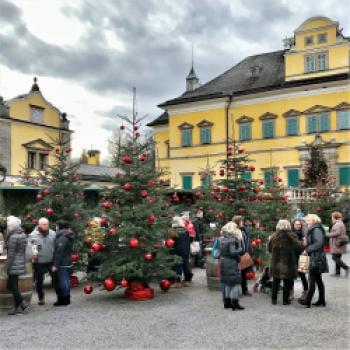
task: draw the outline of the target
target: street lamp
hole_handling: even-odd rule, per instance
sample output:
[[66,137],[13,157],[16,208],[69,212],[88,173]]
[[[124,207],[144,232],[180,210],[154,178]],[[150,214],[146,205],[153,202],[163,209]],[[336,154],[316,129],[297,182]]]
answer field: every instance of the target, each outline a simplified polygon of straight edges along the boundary
[[5,180],[6,176],[7,169],[0,163],[0,182],[3,182]]

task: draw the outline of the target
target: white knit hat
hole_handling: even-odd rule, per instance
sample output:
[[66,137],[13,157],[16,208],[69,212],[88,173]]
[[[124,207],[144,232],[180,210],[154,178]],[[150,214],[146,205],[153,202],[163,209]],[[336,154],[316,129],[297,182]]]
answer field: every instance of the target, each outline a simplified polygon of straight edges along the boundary
[[21,227],[21,219],[17,217],[13,216],[9,216],[8,218],[7,216],[7,225],[8,227],[11,226],[12,230],[20,229]]
[[179,216],[175,216],[173,219],[172,226],[173,228],[180,227],[185,227],[184,224],[183,219]]

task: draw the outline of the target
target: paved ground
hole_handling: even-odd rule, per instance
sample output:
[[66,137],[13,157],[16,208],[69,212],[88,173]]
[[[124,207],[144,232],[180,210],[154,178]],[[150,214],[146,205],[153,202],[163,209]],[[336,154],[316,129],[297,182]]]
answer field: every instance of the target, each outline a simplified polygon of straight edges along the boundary
[[[52,291],[47,292],[47,305],[42,307],[36,306],[36,296],[31,311],[26,315],[9,317],[5,312],[0,311],[0,349],[167,349],[338,349],[350,349],[349,316],[350,279],[332,277],[328,274],[324,275],[328,307],[306,309],[294,302],[291,306],[271,305],[269,297],[265,294],[256,294],[251,298],[245,297],[241,302],[247,309],[241,312],[224,310],[221,302],[220,293],[207,290],[204,270],[195,270],[195,277],[191,287],[179,289],[173,289],[167,293],[161,293],[157,287],[156,299],[145,302],[131,302],[123,298],[121,291],[109,293],[97,290],[90,296],[85,295],[80,288],[72,290],[73,305],[63,308],[53,308],[54,295]],[[298,280],[296,284],[296,295],[300,294],[301,284]],[[350,253],[344,259],[350,264]]]

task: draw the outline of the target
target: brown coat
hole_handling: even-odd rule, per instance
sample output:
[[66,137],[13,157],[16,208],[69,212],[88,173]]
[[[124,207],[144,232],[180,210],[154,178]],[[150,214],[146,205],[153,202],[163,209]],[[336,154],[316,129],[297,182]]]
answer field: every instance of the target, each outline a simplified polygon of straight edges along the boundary
[[328,235],[329,239],[330,251],[331,254],[344,254],[346,251],[346,245],[341,246],[337,246],[337,242],[343,237],[346,235],[346,229],[344,224],[341,220],[337,220],[333,225],[331,231]]
[[273,234],[269,242],[269,246],[268,247],[271,254],[270,259],[270,274],[273,278],[282,279],[288,279],[290,280],[296,278],[298,274],[297,268],[299,255],[303,251],[304,247],[295,234],[289,231],[278,231]]

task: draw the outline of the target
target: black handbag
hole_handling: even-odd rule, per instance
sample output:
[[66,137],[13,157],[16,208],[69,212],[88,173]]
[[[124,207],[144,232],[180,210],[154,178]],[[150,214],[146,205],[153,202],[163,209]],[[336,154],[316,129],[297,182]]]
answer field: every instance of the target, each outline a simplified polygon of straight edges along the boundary
[[327,273],[329,272],[329,268],[328,263],[326,256],[324,252],[314,252],[310,257],[310,270],[321,273]]

